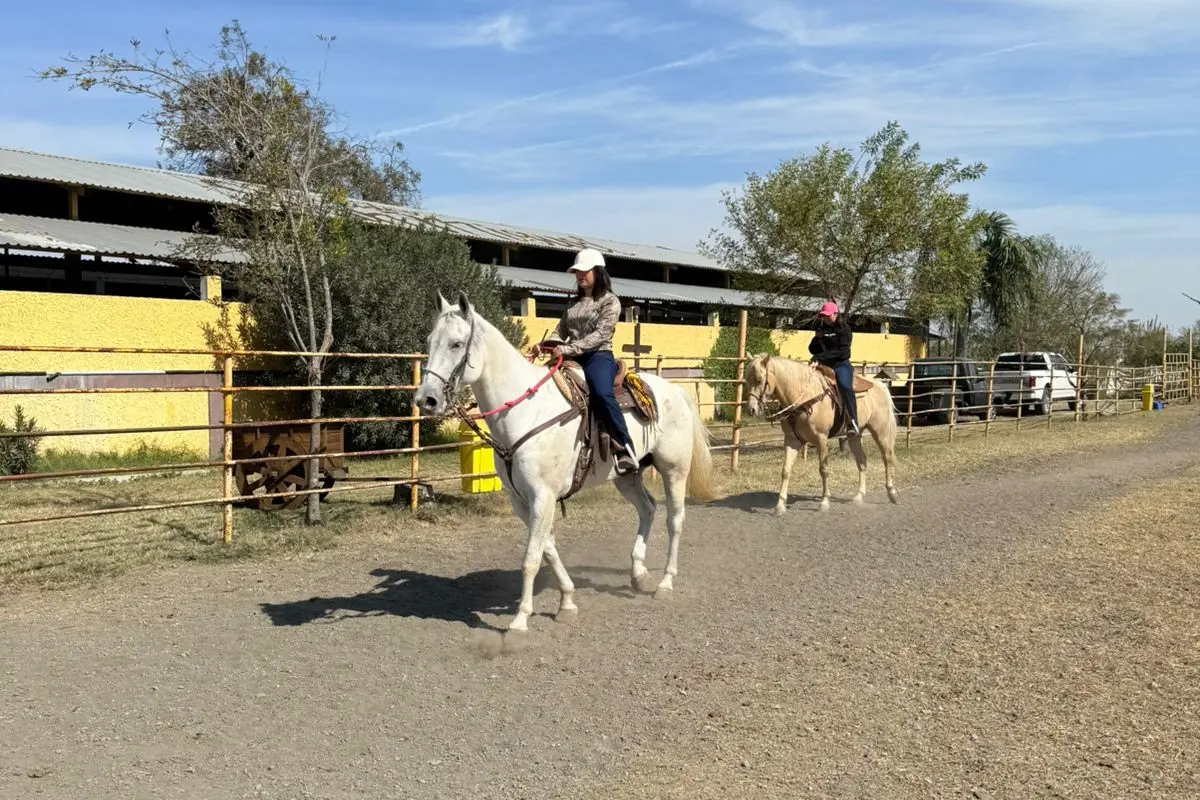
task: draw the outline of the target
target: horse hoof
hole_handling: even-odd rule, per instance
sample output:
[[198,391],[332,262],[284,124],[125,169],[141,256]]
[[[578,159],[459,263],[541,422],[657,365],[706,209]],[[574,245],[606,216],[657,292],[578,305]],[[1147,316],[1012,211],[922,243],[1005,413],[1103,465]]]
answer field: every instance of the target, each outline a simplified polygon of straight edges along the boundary
[[818,509],[821,513],[828,513],[830,510],[830,504],[827,502],[823,502],[819,504]]
[[654,600],[659,601],[665,601],[671,596],[673,589],[669,587],[665,587],[659,586],[654,593]]
[[575,622],[578,618],[579,613],[577,607],[573,607],[569,608],[560,609],[554,618],[556,623],[565,624],[569,624]]
[[899,494],[894,490],[890,490],[888,494],[889,499],[892,504],[899,504]]
[[632,581],[633,588],[639,593],[648,594],[655,591],[655,585],[648,571],[644,572],[639,575],[634,577]]
[[776,517],[781,517],[785,515],[787,510],[786,505],[780,504],[775,507],[772,512],[772,515]]
[[866,503],[864,497],[860,495],[856,495],[852,501],[855,506],[862,506]]

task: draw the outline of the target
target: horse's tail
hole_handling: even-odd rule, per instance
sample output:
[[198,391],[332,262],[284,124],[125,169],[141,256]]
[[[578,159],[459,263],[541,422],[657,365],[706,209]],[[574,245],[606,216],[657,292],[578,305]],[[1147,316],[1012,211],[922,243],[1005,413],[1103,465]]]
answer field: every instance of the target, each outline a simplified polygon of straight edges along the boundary
[[703,501],[713,501],[719,496],[716,488],[711,449],[711,433],[703,420],[698,404],[691,394],[685,391],[681,393],[686,395],[691,416],[692,434],[692,451],[687,483],[687,492],[691,497]]

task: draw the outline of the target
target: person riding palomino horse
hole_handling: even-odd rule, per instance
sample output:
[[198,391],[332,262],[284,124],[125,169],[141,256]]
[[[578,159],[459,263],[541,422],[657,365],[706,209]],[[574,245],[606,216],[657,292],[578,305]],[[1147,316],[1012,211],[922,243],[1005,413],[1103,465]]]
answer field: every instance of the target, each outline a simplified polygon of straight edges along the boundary
[[847,320],[842,316],[836,303],[825,302],[819,312],[819,326],[808,347],[814,362],[829,367],[835,373],[838,391],[847,414],[848,428],[855,436],[860,435],[856,397],[853,387],[854,373],[851,361],[852,330]]
[[531,358],[548,351],[552,357],[568,358],[582,366],[588,387],[591,410],[607,432],[617,450],[615,469],[619,477],[639,470],[637,455],[623,414],[616,398],[614,385],[618,374],[618,367],[612,351],[614,333],[621,314],[621,301],[613,291],[603,255],[595,249],[585,248],[577,253],[574,263],[569,269],[576,276],[577,292],[560,319],[554,334],[555,343],[539,343],[532,348]]

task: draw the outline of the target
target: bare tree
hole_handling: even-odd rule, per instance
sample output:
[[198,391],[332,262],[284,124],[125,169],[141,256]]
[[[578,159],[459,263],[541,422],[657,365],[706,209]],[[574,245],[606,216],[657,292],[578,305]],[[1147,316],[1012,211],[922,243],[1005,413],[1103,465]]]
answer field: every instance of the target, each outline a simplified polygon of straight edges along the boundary
[[[352,216],[351,199],[412,203],[416,195],[417,173],[408,167],[399,144],[379,147],[336,131],[334,110],[313,90],[303,88],[290,71],[255,50],[237,21],[222,28],[213,59],[206,59],[170,46],[147,53],[135,39],[126,58],[103,51],[85,58],[72,56],[41,74],[43,78],[67,81],[72,87],[87,90],[97,87],[154,100],[155,108],[142,118],[159,129],[163,152],[173,164],[204,174],[230,196],[230,203],[215,209],[216,238],[191,237],[178,254],[230,276],[250,298],[252,309],[267,306],[277,313],[288,341],[301,357],[309,391],[309,416],[315,420],[322,414],[322,381],[335,340],[332,284],[347,250],[347,228]],[[306,520],[320,522],[319,494],[308,495]],[[317,489],[318,458],[310,464],[308,489]],[[231,249],[241,256],[232,264],[222,264],[217,255]],[[314,451],[319,449],[321,425],[315,422],[310,426]]]

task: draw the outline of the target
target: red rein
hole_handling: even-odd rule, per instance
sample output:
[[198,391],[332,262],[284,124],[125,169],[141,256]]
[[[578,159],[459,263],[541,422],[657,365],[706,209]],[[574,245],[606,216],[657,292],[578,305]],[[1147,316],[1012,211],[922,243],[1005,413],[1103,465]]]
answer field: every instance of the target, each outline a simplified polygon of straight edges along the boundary
[[537,393],[542,386],[560,369],[564,359],[560,354],[554,365],[550,367],[546,375],[534,385],[517,398],[507,402],[498,407],[486,412],[475,413],[469,415],[471,419],[483,419],[511,409],[520,403]]

